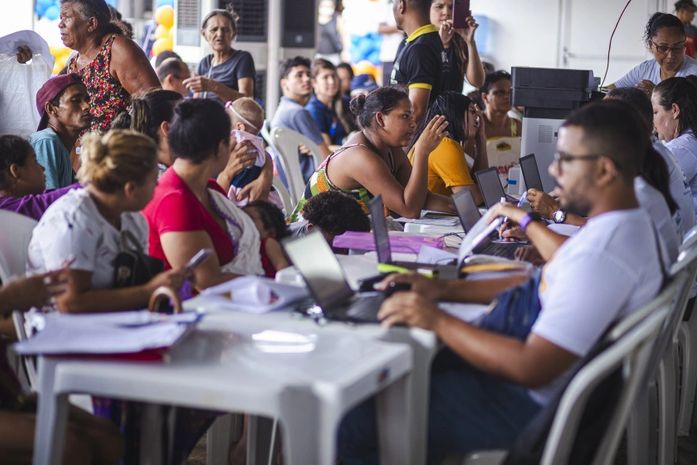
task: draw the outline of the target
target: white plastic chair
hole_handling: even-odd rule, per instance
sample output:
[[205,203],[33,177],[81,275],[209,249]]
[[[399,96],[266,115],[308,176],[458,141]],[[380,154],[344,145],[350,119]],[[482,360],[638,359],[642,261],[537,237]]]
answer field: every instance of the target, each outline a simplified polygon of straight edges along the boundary
[[[641,465],[653,463],[655,458],[659,465],[674,464],[677,448],[676,433],[677,427],[678,381],[677,335],[686,309],[687,303],[697,271],[697,241],[692,241],[682,248],[677,260],[670,270],[671,279],[675,281],[679,280],[685,284],[676,291],[665,330],[655,342],[656,351],[649,368],[653,374],[644,385],[628,423],[627,436],[628,464],[633,465]],[[651,405],[656,399],[657,425],[652,425]]]
[[272,180],[272,185],[278,193],[283,205],[285,217],[288,218],[292,214],[294,207],[294,203],[291,199],[290,193],[279,177],[274,176]]
[[[689,435],[693,417],[695,399],[697,388],[697,372],[695,368],[697,361],[697,314],[697,308],[692,308],[689,319],[680,323],[677,336],[677,347],[678,359],[681,369],[679,370],[680,396],[678,412],[677,434],[681,436]],[[694,226],[685,234],[681,251],[697,245],[697,226]]]
[[308,138],[297,132],[284,128],[276,128],[271,131],[272,144],[279,153],[282,167],[287,179],[290,195],[294,205],[301,199],[305,188],[305,182],[303,178],[298,157],[298,147],[302,145],[306,146],[311,152],[315,162],[315,166],[319,166],[323,159],[318,146]]
[[0,210],[0,224],[2,224],[2,234],[0,234],[0,262],[4,266],[0,266],[0,280],[6,282],[12,276],[17,276],[24,275],[26,270],[27,252],[33,229],[37,225],[37,221],[23,215],[4,210]]
[[[666,329],[668,317],[675,301],[674,296],[686,283],[684,273],[680,279],[676,279],[658,296],[628,319],[621,321],[609,335],[608,339],[612,344],[583,367],[573,378],[562,396],[546,441],[540,465],[560,465],[568,463],[580,421],[586,408],[589,397],[595,388],[619,367],[624,367],[622,371],[624,382],[618,401],[610,419],[607,430],[595,452],[592,465],[609,465],[613,463],[615,452],[619,444],[631,409],[649,374],[651,361],[656,351],[654,341]],[[502,463],[506,455],[504,451],[485,451],[471,454],[464,460],[464,465],[496,465]]]

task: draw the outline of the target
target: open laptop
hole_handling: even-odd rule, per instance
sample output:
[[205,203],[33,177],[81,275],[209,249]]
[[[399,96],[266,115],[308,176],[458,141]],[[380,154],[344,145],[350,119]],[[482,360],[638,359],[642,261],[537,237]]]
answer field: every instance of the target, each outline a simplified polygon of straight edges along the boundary
[[543,186],[538,167],[535,155],[536,154],[532,153],[525,156],[521,157],[519,161],[526,189],[532,188],[544,192]]
[[382,293],[366,295],[359,295],[352,290],[347,281],[342,268],[333,252],[320,232],[316,230],[300,238],[287,238],[282,241],[283,247],[290,260],[303,277],[313,298],[322,311],[324,317],[333,320],[360,322],[378,322],[377,313],[385,297]]
[[[455,194],[453,198],[454,203],[464,230],[467,233],[465,237],[467,239],[473,232],[475,227],[482,217],[476,205],[473,197],[471,191],[467,189],[463,189]],[[497,233],[493,232],[480,238],[477,242],[472,244],[472,248],[471,253],[497,256],[510,259],[514,259],[514,255],[516,248],[521,244],[517,242],[492,242],[491,235]]]
[[436,269],[439,265],[428,263],[420,263],[412,261],[393,261],[392,256],[391,247],[386,219],[384,215],[384,205],[381,196],[377,194],[369,203],[369,208],[371,219],[371,223],[376,249],[377,259],[379,264],[385,264],[407,269],[407,270],[426,269]]
[[500,180],[496,166],[485,169],[475,172],[475,177],[483,198],[485,206],[488,209],[500,201],[502,197],[515,202],[518,199],[506,194]]

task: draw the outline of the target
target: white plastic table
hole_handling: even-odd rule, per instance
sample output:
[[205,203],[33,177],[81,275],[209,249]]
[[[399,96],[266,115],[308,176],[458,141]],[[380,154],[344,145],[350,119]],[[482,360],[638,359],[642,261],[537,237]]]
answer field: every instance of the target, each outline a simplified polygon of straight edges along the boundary
[[231,318],[226,314],[209,314],[200,324],[200,328],[171,350],[169,361],[149,363],[83,360],[47,357],[39,358],[39,404],[33,465],[59,464],[63,453],[69,393],[84,393],[112,398],[231,412],[240,412],[278,418],[284,428],[284,454],[288,465],[334,464],[336,449],[336,432],[343,414],[364,399],[377,394],[381,464],[411,464],[408,429],[404,428],[411,408],[409,381],[413,360],[410,347],[404,344],[392,344],[359,334],[318,327],[297,331],[290,328],[276,330],[266,320]]
[[[329,322],[319,328],[314,321],[286,311],[279,311],[263,314],[251,314],[240,312],[222,310],[203,296],[184,302],[184,309],[191,311],[196,310],[219,315],[229,321],[231,325],[251,321],[263,322],[266,327],[283,331],[307,331],[313,328],[319,331],[336,331],[349,334],[354,334],[382,341],[405,344],[411,348],[412,360],[412,371],[408,381],[412,402],[403,424],[398,427],[409,432],[410,441],[406,443],[409,447],[409,463],[419,465],[426,462],[428,423],[428,404],[430,385],[430,375],[431,363],[440,346],[437,338],[433,332],[417,328],[408,328],[398,327],[387,329],[375,324],[352,325],[340,322]],[[375,274],[377,265],[375,254],[364,255],[337,255],[350,284],[355,290],[358,280]],[[221,444],[220,449],[227,450],[227,444]],[[209,460],[209,464],[224,463]]]

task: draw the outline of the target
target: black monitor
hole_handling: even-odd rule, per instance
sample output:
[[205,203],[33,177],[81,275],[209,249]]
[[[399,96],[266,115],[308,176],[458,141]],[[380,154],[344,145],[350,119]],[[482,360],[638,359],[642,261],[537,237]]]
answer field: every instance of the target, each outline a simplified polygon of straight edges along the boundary
[[582,70],[542,68],[512,67],[512,86],[513,90],[512,99],[513,105],[529,108],[552,110],[561,110],[566,113],[571,110],[578,108],[591,100],[594,91],[599,86],[591,70]]

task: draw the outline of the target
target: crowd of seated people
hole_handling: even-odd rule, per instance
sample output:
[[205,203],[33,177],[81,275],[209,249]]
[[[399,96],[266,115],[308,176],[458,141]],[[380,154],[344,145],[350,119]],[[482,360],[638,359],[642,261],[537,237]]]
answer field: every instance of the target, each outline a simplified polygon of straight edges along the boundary
[[[280,65],[281,100],[274,115],[266,115],[255,88],[254,56],[232,46],[238,32],[237,15],[229,10],[213,10],[201,23],[201,33],[213,51],[201,60],[195,73],[175,54],[160,57],[155,68],[109,15],[105,0],[61,0],[61,38],[74,51],[63,74],[50,78],[33,96],[41,122],[28,140],[12,134],[0,134],[0,208],[38,221],[28,241],[26,277],[0,284],[0,314],[37,307],[69,314],[144,309],[155,289],[165,286],[185,300],[211,287],[242,276],[273,277],[291,265],[282,242],[319,230],[330,245],[346,231],[370,232],[369,202],[380,195],[387,216],[419,219],[424,209],[455,214],[452,196],[467,189],[478,206],[484,199],[472,173],[487,168],[486,138],[521,136],[523,122],[511,117],[511,75],[503,70],[485,74],[473,37],[478,24],[469,16],[463,29],[453,28],[451,0],[394,0],[395,22],[404,35],[390,80],[379,87],[369,76],[354,76],[350,65],[293,56]],[[428,426],[428,463],[440,463],[446,455],[486,448],[508,448],[531,419],[561,390],[575,367],[610,326],[656,296],[685,236],[697,223],[697,64],[684,54],[684,25],[674,15],[655,13],[646,27],[645,43],[653,55],[610,86],[606,98],[572,112],[559,130],[557,154],[548,169],[558,185],[554,192],[525,191],[531,212],[502,201],[489,210],[487,218],[506,217],[501,237],[529,241],[517,257],[532,262],[532,272],[463,284],[462,280],[436,281],[415,273],[392,275],[375,286],[382,290],[394,283],[407,283],[409,290],[395,293],[383,303],[378,316],[385,326],[404,325],[432,330],[445,345],[432,363]],[[129,449],[116,427],[95,416],[71,410],[64,463],[117,463]],[[307,184],[300,199],[288,208],[272,185],[279,173],[270,142],[263,138],[269,117],[271,127],[291,128],[318,146],[323,161],[317,167],[307,147],[298,146],[297,163]],[[374,400],[369,399],[348,413],[338,433],[338,457],[345,465],[378,463]],[[0,391],[0,456],[25,464],[31,456],[35,402],[18,405]],[[502,328],[497,297],[512,290],[529,292],[531,306],[516,310],[525,313],[526,325]],[[116,264],[124,246],[149,256],[154,266],[136,282],[123,279]],[[477,324],[467,323],[438,308],[441,300],[492,304],[493,310]],[[483,109],[461,92],[465,78],[477,88]],[[554,231],[548,223],[565,223],[579,228],[572,237]],[[203,248],[213,252],[191,271],[185,266]],[[184,456],[205,428],[197,428],[187,439]],[[6,363],[0,363],[2,381],[15,382]],[[209,425],[214,414],[204,414],[199,425]]]

